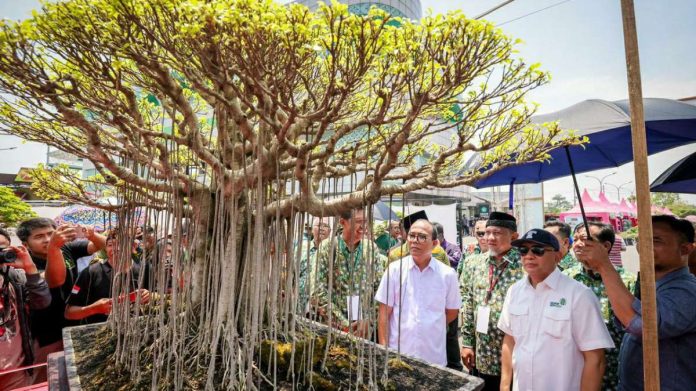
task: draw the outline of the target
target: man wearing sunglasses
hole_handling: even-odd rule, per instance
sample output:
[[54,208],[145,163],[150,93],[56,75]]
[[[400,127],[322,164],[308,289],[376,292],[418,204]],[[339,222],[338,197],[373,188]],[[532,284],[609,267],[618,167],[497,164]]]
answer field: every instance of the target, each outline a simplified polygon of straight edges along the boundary
[[491,212],[485,228],[485,238],[488,251],[468,259],[460,277],[460,284],[462,295],[462,320],[461,325],[462,345],[461,354],[463,362],[471,372],[485,380],[485,390],[500,390],[500,354],[504,333],[496,327],[502,308],[504,296],[510,286],[523,277],[523,273],[518,252],[510,243],[518,237],[515,218],[507,213]]
[[557,266],[561,258],[559,242],[553,234],[542,229],[532,229],[520,239],[512,242],[518,249],[527,276],[514,284],[507,292],[498,326],[505,334],[501,354],[502,367],[501,390],[600,390],[604,366],[604,349],[615,347],[602,318],[598,300],[589,288],[561,273]]
[[487,222],[487,219],[481,219],[475,222],[473,234],[477,241],[477,244],[471,247],[467,247],[467,248],[463,254],[457,267],[457,271],[460,276],[461,274],[466,262],[474,256],[488,251],[488,247],[485,236],[485,230]]

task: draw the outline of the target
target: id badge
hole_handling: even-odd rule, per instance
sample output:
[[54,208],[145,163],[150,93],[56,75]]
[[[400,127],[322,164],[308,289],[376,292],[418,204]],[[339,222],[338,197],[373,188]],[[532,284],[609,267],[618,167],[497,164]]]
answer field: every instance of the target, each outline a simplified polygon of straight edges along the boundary
[[348,317],[350,321],[356,321],[361,319],[360,312],[360,296],[348,296],[347,299]]
[[477,309],[476,332],[484,334],[488,334],[488,329],[490,317],[490,307],[486,306],[479,306]]

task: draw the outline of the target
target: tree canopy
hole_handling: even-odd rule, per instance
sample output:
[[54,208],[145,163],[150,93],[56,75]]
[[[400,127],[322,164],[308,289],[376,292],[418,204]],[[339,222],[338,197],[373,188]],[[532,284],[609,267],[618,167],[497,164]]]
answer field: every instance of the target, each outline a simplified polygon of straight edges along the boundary
[[[419,24],[400,19],[397,25],[389,14],[374,7],[366,17],[350,14],[346,5],[322,6],[315,14],[298,4],[285,6],[269,1],[216,0],[94,1],[75,0],[46,4],[43,11],[22,22],[0,21],[0,91],[4,93],[0,109],[0,129],[24,138],[45,143],[93,162],[100,174],[97,180],[112,186],[149,189],[148,205],[165,207],[161,193],[223,188],[228,195],[240,194],[244,189],[278,180],[296,180],[301,190],[265,206],[268,213],[278,206],[286,214],[292,209],[317,213],[321,207],[372,202],[385,195],[431,187],[450,187],[469,183],[497,169],[520,162],[546,158],[550,148],[578,141],[561,137],[557,125],[533,126],[528,122],[536,107],[524,102],[524,95],[549,79],[539,66],[514,57],[514,41],[488,22],[467,19],[460,13],[425,17]],[[356,193],[330,203],[316,196],[323,181],[358,173],[365,173]],[[478,152],[485,156],[480,166],[462,169],[468,152]],[[67,173],[57,171],[52,178],[59,179]],[[73,199],[79,193],[65,191]]]
[[[101,207],[121,213],[139,206],[171,217],[173,243],[170,270],[156,261],[157,291],[168,300],[134,328],[128,305],[115,302],[111,324],[119,334],[116,361],[131,370],[133,382],[143,381],[142,371],[150,369],[151,387],[182,389],[186,384],[181,372],[196,372],[205,388],[254,389],[258,379],[277,386],[274,368],[259,368],[255,359],[263,339],[297,342],[295,312],[297,297],[298,243],[306,214],[331,216],[377,202],[378,198],[433,187],[445,188],[469,184],[509,165],[548,158],[550,149],[585,141],[551,123],[537,126],[529,122],[537,107],[525,100],[526,93],[550,80],[546,72],[516,56],[517,42],[487,21],[467,19],[461,12],[428,16],[419,21],[398,20],[376,7],[364,16],[349,14],[347,6],[335,3],[312,12],[300,4],[283,5],[265,0],[68,0],[44,4],[42,10],[23,22],[0,21],[0,131],[47,144],[93,163],[98,173],[86,182],[67,169],[44,170],[34,175],[40,187],[74,201],[95,205],[89,190],[102,185],[118,195],[121,205]],[[371,366],[352,387],[380,380],[369,352],[360,350],[355,354]],[[314,372],[305,369],[304,374],[287,373],[294,387]],[[475,166],[465,166],[473,152],[483,157]],[[188,244],[184,245],[183,217],[189,219]],[[171,291],[167,291],[165,273],[176,275]],[[348,190],[337,192],[335,183],[348,179]]]

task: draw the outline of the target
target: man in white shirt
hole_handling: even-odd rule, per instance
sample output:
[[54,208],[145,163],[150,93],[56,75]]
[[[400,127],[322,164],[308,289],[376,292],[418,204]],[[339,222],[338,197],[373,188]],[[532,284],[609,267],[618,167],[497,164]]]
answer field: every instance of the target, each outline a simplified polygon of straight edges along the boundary
[[383,275],[375,299],[379,302],[378,333],[379,343],[399,351],[403,354],[419,358],[430,363],[443,366],[447,365],[446,346],[446,337],[447,325],[458,316],[461,300],[457,274],[452,268],[432,258],[432,249],[439,244],[433,225],[429,221],[422,219],[412,223],[407,236],[410,250],[410,255],[390,264],[388,269]]
[[604,358],[604,348],[613,348],[614,344],[603,321],[598,300],[589,288],[561,273],[556,266],[560,260],[559,243],[555,236],[543,229],[532,229],[521,238],[511,243],[519,249],[527,277],[512,285],[507,293],[497,327],[506,334],[503,341],[501,390],[510,390],[511,382],[514,390],[600,390],[605,365]]

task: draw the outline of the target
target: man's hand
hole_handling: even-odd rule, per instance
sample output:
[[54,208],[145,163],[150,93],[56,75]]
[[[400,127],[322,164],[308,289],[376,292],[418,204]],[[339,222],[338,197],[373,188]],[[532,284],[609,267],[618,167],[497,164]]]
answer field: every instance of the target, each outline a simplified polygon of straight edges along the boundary
[[49,244],[49,248],[60,248],[64,245],[76,239],[77,235],[77,229],[81,229],[81,227],[67,224],[59,225],[52,235]]
[[25,247],[21,246],[10,246],[3,250],[16,253],[17,259],[13,262],[8,264],[8,266],[18,269],[24,270],[26,274],[38,274],[37,268],[28,252]]
[[150,299],[150,292],[146,289],[141,289],[139,290],[141,297],[141,304],[143,304],[144,305],[149,303]]
[[361,320],[351,323],[351,324],[349,329],[350,333],[358,337],[363,338],[367,338],[368,334],[369,322],[366,320]]
[[576,258],[589,269],[599,272],[604,268],[608,266],[613,267],[609,259],[607,249],[601,243],[596,241],[579,240],[575,242],[573,247]]
[[103,298],[98,300],[91,305],[93,314],[100,314],[109,315],[111,311],[112,307],[112,299],[108,298]]
[[475,366],[475,353],[473,349],[472,348],[462,347],[460,353],[463,363],[467,368],[470,372]]

